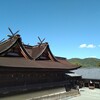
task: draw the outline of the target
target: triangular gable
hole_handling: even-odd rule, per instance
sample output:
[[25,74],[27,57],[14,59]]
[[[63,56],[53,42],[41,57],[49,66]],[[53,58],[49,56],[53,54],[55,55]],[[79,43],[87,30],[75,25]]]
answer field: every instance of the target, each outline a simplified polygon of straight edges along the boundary
[[9,39],[1,43],[0,44],[0,55],[6,52],[7,51],[17,42],[18,38],[19,37],[17,37],[13,39]]
[[40,56],[44,51],[45,50],[47,45],[45,44],[40,45],[42,46],[34,45],[36,46],[25,45],[24,43],[24,46],[28,53],[34,60]]
[[[49,47],[48,43],[43,43],[45,44],[41,44],[41,46],[37,46],[37,48],[35,48],[36,52],[38,52],[36,56],[35,60],[48,60],[57,61],[55,57],[53,55]],[[34,47],[33,50],[34,51]],[[34,54],[35,54],[36,53],[34,53]]]
[[32,49],[32,56],[35,60],[39,58],[43,53],[46,49],[47,48],[47,44],[43,44],[40,46],[34,46]]
[[31,45],[25,45],[24,44],[25,48],[34,60],[48,60],[57,61],[55,57],[53,55],[51,51],[47,42],[45,43],[40,44],[42,45],[29,46]]
[[0,56],[13,56],[18,57],[16,56],[21,57],[23,56],[23,57],[31,59],[31,57],[27,52],[24,47],[21,41],[21,39],[19,35],[14,36],[13,38],[9,39],[8,40],[1,43],[0,46]]

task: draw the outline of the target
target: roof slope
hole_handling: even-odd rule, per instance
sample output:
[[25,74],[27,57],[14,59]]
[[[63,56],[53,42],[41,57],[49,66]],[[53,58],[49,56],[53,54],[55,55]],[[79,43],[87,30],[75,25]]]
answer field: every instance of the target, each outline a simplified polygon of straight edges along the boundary
[[[58,61],[57,60],[53,55],[51,51],[47,42],[45,43],[44,43],[40,45],[33,46],[31,47],[27,45],[26,47],[25,45],[25,48],[32,57],[34,60],[38,60],[40,56],[45,57],[46,57],[46,59],[54,61]],[[42,58],[42,60],[43,60],[43,59]]]
[[0,54],[2,54],[7,51],[17,42],[18,38],[19,37],[14,37],[13,39],[9,39],[1,43],[0,44]]
[[26,68],[39,68],[54,69],[67,69],[65,70],[69,69],[67,70],[73,69],[73,67],[69,66],[66,65],[66,66],[62,64],[57,62],[50,61],[46,60],[48,61],[36,61],[22,58],[18,58],[17,56],[17,58],[13,57],[0,57],[0,66],[7,67],[19,67],[23,68],[21,67]]
[[[23,45],[22,41],[21,40],[20,35],[17,35],[0,44],[0,66],[15,67],[20,67],[35,68],[49,68],[53,69],[51,68],[62,69],[68,69],[68,70],[79,68],[79,66],[73,65],[66,60],[63,60],[55,58],[52,53],[49,47],[48,43],[44,43],[38,46],[33,46]],[[16,57],[15,55],[11,56],[6,56],[4,55],[8,52],[13,53],[18,53],[18,55],[21,55]]]
[[0,44],[0,55],[4,54],[3,55],[5,54],[3,53],[5,53],[11,49],[17,44],[18,48],[19,46],[20,51],[25,58],[27,58],[32,59],[32,58],[25,49],[22,43],[21,39],[19,35],[17,35],[5,41]]
[[74,70],[74,72],[82,76],[83,79],[92,79],[97,80],[95,79],[100,80],[100,68],[81,68],[77,70]]
[[70,68],[73,70],[75,68],[80,68],[82,66],[78,66],[70,63],[65,59],[61,60],[62,59],[57,59],[60,63],[66,66],[67,64],[67,68],[71,69]]

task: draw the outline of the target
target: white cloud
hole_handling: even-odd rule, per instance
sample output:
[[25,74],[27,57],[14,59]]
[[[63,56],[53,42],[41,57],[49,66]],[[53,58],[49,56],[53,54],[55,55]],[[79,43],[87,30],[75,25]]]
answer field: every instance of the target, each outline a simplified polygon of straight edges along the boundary
[[78,47],[83,48],[94,48],[97,47],[93,44],[82,44]]
[[86,48],[95,48],[96,46],[92,44],[90,44],[86,46],[88,47]]
[[82,44],[78,47],[82,48],[86,48],[88,46],[86,44]]

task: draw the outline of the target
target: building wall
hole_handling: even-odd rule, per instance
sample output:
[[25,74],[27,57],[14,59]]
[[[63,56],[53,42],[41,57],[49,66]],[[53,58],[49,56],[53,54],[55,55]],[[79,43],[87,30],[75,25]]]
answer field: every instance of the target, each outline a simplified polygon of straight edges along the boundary
[[10,68],[6,68],[8,69],[4,68],[3,70],[3,67],[1,71],[0,69],[0,87],[6,87],[21,86],[31,85],[38,84],[47,83],[58,82],[65,81],[64,73],[61,71],[47,71],[35,70],[31,69],[33,70],[28,70],[23,68],[23,70],[21,69],[20,71],[20,68],[12,68],[14,69]]

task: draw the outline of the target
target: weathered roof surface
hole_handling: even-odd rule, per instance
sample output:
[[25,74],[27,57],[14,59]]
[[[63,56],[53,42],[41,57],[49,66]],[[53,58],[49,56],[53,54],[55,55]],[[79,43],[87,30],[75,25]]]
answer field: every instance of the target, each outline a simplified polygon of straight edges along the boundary
[[34,60],[38,59],[38,57],[40,57],[45,51],[46,55],[48,55],[51,60],[56,61],[58,60],[53,56],[53,55],[49,47],[49,45],[46,41],[46,43],[42,43],[41,45],[31,46],[33,47],[25,46],[25,48],[30,55],[31,55]]
[[[54,57],[49,47],[48,43],[44,43],[38,46],[31,46],[23,45],[23,44],[19,35],[17,35],[0,44],[0,55],[3,54],[4,54],[15,46],[18,45],[16,46],[20,49],[18,49],[23,56],[24,57],[20,56],[22,57],[7,57],[2,55],[0,58],[0,66],[15,67],[25,67],[29,68],[27,67],[32,68],[49,68],[64,69],[71,69],[69,70],[79,68],[79,66],[73,65],[70,63],[65,59],[59,59]],[[12,51],[13,53],[13,50]]]
[[29,47],[30,46],[25,46],[25,48],[31,56],[35,59],[41,55],[44,51],[46,48],[48,44],[45,43],[39,46],[38,45]]
[[1,43],[0,44],[0,54],[1,54],[7,50],[8,50],[15,44],[19,37],[14,37],[13,39],[9,39]]
[[72,67],[68,65],[64,65],[58,62],[54,62],[49,60],[43,61],[36,61],[22,58],[15,57],[17,58],[13,57],[0,57],[0,66],[13,67],[18,67],[31,68],[51,68],[49,69],[53,68],[54,70],[54,68],[59,69],[75,69],[75,67]]
[[25,49],[22,43],[21,39],[19,35],[17,35],[13,37],[12,38],[5,41],[1,43],[0,44],[0,55],[6,52],[12,48],[13,46],[17,44],[18,46],[19,44],[20,51],[23,55],[23,56],[27,58],[32,59],[32,58]]
[[74,70],[74,72],[82,76],[83,79],[99,79],[100,81],[100,68],[79,68],[81,69]]
[[78,68],[82,67],[80,66],[74,65],[68,62],[65,58],[64,60],[59,59],[61,60],[57,59],[61,64],[69,66],[71,68],[76,68],[74,67]]

